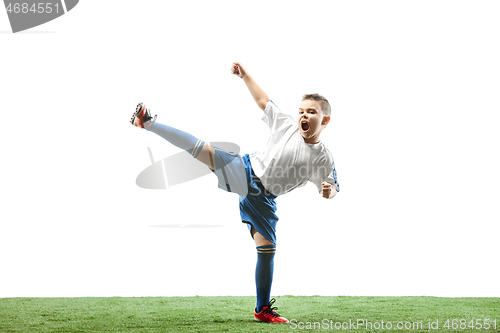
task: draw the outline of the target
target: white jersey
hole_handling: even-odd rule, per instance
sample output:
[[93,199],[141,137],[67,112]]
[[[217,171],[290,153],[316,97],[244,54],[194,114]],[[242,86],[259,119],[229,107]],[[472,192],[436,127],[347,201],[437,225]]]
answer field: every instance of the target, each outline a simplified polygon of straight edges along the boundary
[[257,152],[250,155],[250,159],[253,171],[260,180],[265,189],[276,196],[284,194],[304,185],[309,181],[313,182],[321,193],[323,180],[329,183],[339,192],[339,188],[333,159],[330,153],[322,143],[310,144],[306,143],[301,135],[296,121],[290,116],[281,112],[273,102],[269,101],[264,111],[262,119],[270,128],[270,137],[264,152]]

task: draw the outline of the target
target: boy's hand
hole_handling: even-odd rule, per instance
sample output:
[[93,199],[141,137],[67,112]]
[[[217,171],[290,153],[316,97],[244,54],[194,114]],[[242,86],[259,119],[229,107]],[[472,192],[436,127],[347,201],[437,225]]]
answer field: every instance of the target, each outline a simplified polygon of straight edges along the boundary
[[270,100],[268,96],[258,85],[252,77],[246,70],[240,62],[233,62],[231,66],[231,73],[241,78],[245,83],[255,101],[261,110],[265,111],[267,104]]
[[332,198],[336,195],[337,191],[336,190],[332,190],[332,185],[325,181],[323,182],[322,183],[322,196],[327,199]]
[[236,75],[241,78],[243,78],[245,75],[246,77],[246,72],[243,66],[240,62],[233,62],[232,66],[231,67],[231,73]]

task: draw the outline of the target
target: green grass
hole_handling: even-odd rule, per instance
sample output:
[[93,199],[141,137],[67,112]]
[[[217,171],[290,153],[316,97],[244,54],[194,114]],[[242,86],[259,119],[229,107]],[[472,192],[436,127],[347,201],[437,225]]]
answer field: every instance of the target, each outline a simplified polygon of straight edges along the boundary
[[[0,299],[0,332],[210,332],[289,332],[304,331],[329,332],[500,332],[500,298],[447,298],[425,297],[363,297],[283,296],[277,298],[278,312],[289,319],[295,319],[294,324],[271,324],[254,322],[253,317],[254,297],[156,297],[134,298],[12,298]],[[465,319],[468,327],[471,320],[483,320],[489,318],[491,327],[487,330],[474,328],[456,329],[444,327],[447,319]],[[363,325],[355,329],[344,324],[345,329],[338,329],[342,323],[355,323],[358,319],[373,323],[372,329]],[[396,329],[397,322],[407,323],[422,322],[422,329]],[[439,329],[428,329],[428,323],[439,321]],[[322,323],[323,327],[316,323],[316,329],[306,329],[314,326],[314,322]],[[391,322],[393,329],[386,329],[387,322]],[[383,322],[385,330],[376,326]],[[496,318],[496,329],[492,326]],[[328,330],[324,325],[328,321]]]

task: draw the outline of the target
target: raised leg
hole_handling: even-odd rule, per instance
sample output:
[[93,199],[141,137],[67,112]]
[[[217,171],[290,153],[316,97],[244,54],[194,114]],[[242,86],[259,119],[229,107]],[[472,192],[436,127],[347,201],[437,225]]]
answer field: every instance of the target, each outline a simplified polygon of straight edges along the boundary
[[155,122],[145,129],[160,136],[174,145],[185,150],[197,159],[209,167],[214,169],[213,157],[214,155],[213,147],[201,140],[188,133],[170,126]]

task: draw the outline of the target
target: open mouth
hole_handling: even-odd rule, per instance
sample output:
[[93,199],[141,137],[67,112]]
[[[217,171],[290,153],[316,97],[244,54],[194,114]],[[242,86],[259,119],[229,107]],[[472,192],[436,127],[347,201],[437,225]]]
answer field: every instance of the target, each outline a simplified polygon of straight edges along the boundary
[[308,123],[304,121],[301,123],[301,127],[303,131],[303,132],[307,132],[308,131],[310,127]]

